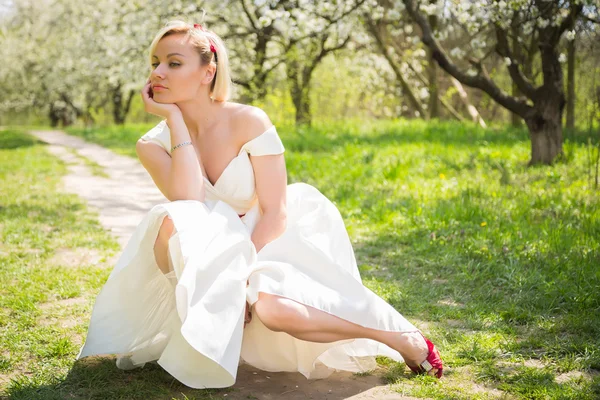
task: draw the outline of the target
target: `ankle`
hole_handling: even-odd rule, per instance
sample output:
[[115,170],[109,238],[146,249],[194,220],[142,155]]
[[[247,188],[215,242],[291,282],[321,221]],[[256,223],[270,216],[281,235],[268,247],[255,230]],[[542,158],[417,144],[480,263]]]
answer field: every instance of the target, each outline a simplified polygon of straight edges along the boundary
[[401,353],[407,364],[414,365],[418,365],[427,359],[429,352],[428,346],[423,336],[420,332],[411,332],[405,334],[404,341],[405,345],[403,350]]

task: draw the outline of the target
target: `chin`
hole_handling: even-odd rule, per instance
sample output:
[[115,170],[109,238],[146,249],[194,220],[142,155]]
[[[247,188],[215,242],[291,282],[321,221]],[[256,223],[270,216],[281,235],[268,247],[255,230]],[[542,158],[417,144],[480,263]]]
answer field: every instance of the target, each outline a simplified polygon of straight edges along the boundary
[[174,102],[173,101],[169,101],[158,98],[155,97],[155,98],[152,99],[157,103],[164,104],[174,104]]

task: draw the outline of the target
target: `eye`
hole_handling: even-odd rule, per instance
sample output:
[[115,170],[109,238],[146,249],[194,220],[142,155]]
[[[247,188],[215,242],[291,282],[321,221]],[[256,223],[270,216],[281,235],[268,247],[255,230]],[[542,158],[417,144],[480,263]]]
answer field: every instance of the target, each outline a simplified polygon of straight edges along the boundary
[[[180,66],[180,64],[178,63],[173,62],[169,64],[170,66],[175,67]],[[152,67],[155,68],[159,65],[158,63],[155,63],[151,64]]]

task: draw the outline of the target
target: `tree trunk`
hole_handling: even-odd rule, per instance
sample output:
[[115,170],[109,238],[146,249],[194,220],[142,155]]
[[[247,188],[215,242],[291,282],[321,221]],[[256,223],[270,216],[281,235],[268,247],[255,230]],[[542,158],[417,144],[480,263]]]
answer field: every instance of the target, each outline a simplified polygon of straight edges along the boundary
[[431,54],[432,53],[430,49],[428,49],[428,69],[429,91],[429,119],[439,118],[439,103],[438,99],[439,95],[438,89],[437,68],[437,64],[433,58]]
[[[427,50],[428,58],[428,70],[429,92],[429,119],[439,118],[438,86],[437,69],[437,63],[434,59],[432,50],[428,46]],[[437,17],[434,15],[429,15],[429,22],[431,27],[434,32],[437,30]]]
[[311,125],[310,104],[309,91],[304,89],[303,87],[295,86],[291,91],[292,99],[296,110],[295,121],[296,125]]
[[50,126],[54,128],[58,126],[60,120],[60,116],[57,110],[51,102],[48,114],[48,118],[50,119]]
[[121,91],[121,86],[119,83],[112,91],[113,120],[115,124],[122,125],[124,124],[127,113],[131,100],[131,93],[124,107],[123,102],[123,95]]
[[566,103],[563,85],[563,76],[562,69],[556,49],[550,46],[540,45],[540,52],[542,59],[542,66],[544,77],[544,85],[537,90],[533,108],[524,118],[529,130],[531,141],[531,158],[528,165],[544,164],[551,165],[563,152],[562,145],[563,141],[562,126],[563,111]]
[[251,99],[250,103],[263,102],[267,93],[267,86],[266,81],[269,73],[265,68],[265,62],[267,58],[267,49],[268,43],[271,39],[271,35],[272,27],[258,34],[256,43],[254,49],[256,55],[254,59],[253,70],[253,74],[250,82],[249,95],[248,97]]
[[[519,63],[522,59],[519,45],[519,39],[520,31],[519,26],[515,24],[516,19],[511,27],[513,37],[512,44],[513,56]],[[521,118],[516,112],[511,112],[511,125],[514,127],[519,127],[521,124]],[[515,98],[519,97],[521,94],[515,81],[512,81],[512,96]]]
[[531,157],[529,165],[544,164],[552,164],[563,152],[562,145],[563,141],[562,132],[562,107],[559,99],[545,102],[536,108],[535,112],[532,116],[524,119],[528,127],[531,141]]
[[115,124],[119,124],[119,125],[123,123],[121,116],[122,97],[119,86],[115,87],[117,88],[113,88],[112,98],[112,102],[113,120]]
[[568,68],[567,85],[566,128],[571,130],[574,129],[575,123],[575,63],[575,39],[568,42]]
[[72,125],[76,117],[76,113],[67,105],[57,106],[51,102],[48,116],[52,127],[56,127],[60,126],[65,127]]
[[[513,127],[517,127],[521,126],[521,118],[517,113],[511,112],[511,124]],[[513,97],[517,97],[520,95],[517,84],[513,81],[512,84],[512,93]]]

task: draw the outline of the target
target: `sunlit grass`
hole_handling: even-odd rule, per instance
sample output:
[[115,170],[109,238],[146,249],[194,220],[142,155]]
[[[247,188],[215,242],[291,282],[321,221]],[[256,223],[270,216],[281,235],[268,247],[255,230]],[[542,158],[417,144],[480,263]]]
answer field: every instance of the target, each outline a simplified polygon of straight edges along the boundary
[[[554,166],[527,167],[530,149],[526,131],[508,129],[482,129],[467,124],[409,121],[349,122],[298,129],[278,125],[278,131],[285,145],[289,183],[302,181],[314,185],[338,206],[353,242],[364,283],[425,331],[440,348],[448,369],[441,383],[427,377],[413,377],[402,365],[379,359],[391,388],[408,396],[441,399],[517,398],[522,399],[594,399],[600,397],[600,229],[600,194],[590,181],[586,139],[574,137],[566,145],[568,156]],[[77,199],[57,192],[56,185],[65,167],[44,153],[43,146],[31,143],[0,150],[11,162],[2,164],[2,230],[0,328],[10,327],[0,338],[10,351],[0,356],[0,369],[17,379],[7,386],[15,398],[24,398],[43,385],[55,385],[44,393],[58,393],[58,387],[75,388],[90,379],[85,368],[76,366],[66,378],[77,348],[64,339],[68,334],[83,335],[90,303],[108,272],[92,268],[72,270],[44,267],[44,262],[60,246],[93,247],[108,251],[113,248],[105,234]],[[89,302],[74,307],[80,325],[58,332],[39,325],[39,303],[82,296]],[[128,155],[135,156],[134,142],[154,124],[71,132]],[[141,389],[148,389],[160,371],[146,368],[133,376]],[[101,364],[102,376],[114,378],[114,365]],[[25,371],[43,365],[40,371],[28,376]],[[29,141],[15,134],[10,141]],[[113,393],[123,393],[124,386],[116,386]],[[52,229],[57,232],[40,234],[40,229]],[[35,341],[38,330],[46,340]]]

